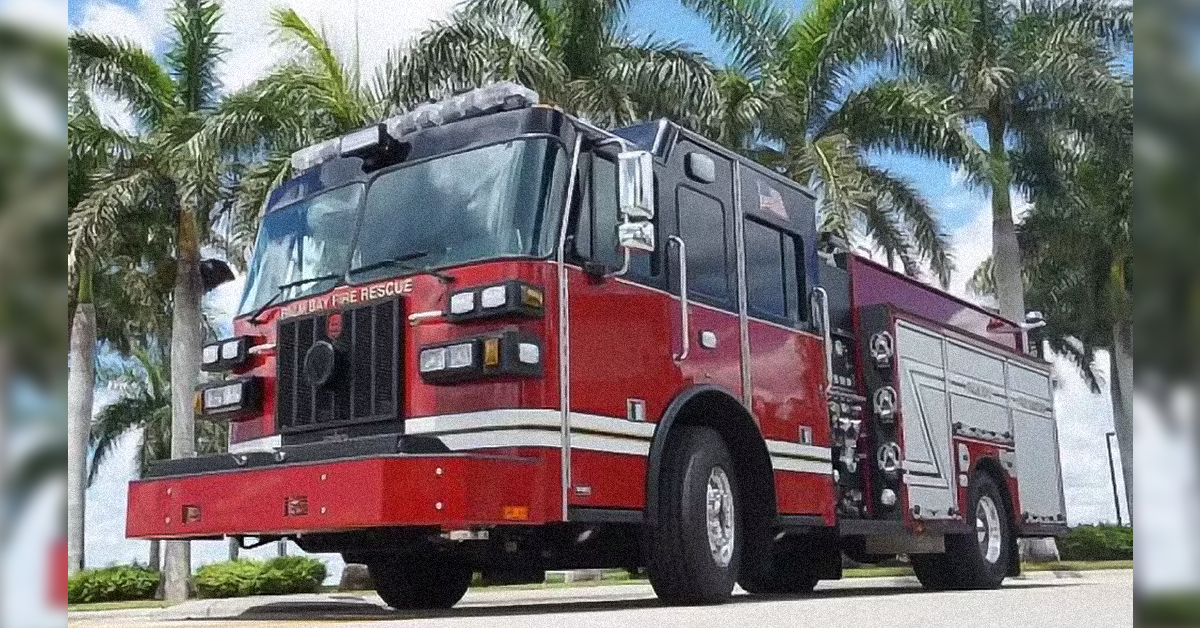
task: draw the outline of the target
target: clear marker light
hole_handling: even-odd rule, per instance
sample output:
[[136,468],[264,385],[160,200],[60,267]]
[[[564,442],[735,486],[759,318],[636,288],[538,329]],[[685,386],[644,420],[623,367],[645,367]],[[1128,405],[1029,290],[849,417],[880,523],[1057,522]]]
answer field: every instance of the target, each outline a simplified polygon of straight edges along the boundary
[[227,341],[221,345],[221,359],[228,360],[236,359],[238,357],[240,340],[235,339],[233,340]]
[[202,360],[203,364],[208,365],[215,364],[219,359],[220,347],[216,344],[205,346],[202,351]]

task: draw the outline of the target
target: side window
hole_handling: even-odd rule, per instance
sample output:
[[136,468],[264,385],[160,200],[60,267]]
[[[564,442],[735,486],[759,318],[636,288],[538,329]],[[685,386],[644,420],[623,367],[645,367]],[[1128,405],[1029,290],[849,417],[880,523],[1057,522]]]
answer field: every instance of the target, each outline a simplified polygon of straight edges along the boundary
[[788,309],[784,241],[781,232],[751,220],[745,220],[746,257],[746,272],[748,307],[751,314],[779,319],[788,319]]
[[729,301],[731,293],[727,265],[727,258],[725,208],[718,200],[682,186],[677,191],[679,232],[686,245],[689,292],[698,293],[722,301]]
[[804,292],[803,267],[795,236],[751,219],[745,220],[747,295],[749,313],[756,316],[795,324],[804,318],[800,296]]
[[[616,162],[599,155],[592,155],[590,174],[583,192],[584,201],[575,232],[575,251],[579,256],[603,264],[612,269],[617,269],[623,264],[624,254],[617,246],[616,229],[620,219],[617,185],[617,167]],[[630,275],[648,277],[653,275],[653,254],[635,253],[632,259]]]

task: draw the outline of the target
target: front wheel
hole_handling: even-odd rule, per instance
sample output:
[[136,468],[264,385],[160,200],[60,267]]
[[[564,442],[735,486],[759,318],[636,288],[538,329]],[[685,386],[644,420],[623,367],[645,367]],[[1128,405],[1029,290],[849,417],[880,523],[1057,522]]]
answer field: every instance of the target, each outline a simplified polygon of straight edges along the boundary
[[660,483],[657,524],[649,532],[648,575],[655,592],[662,601],[669,604],[712,604],[726,601],[731,595],[740,562],[743,531],[740,524],[741,508],[737,478],[730,454],[719,434],[708,427],[682,426],[674,430],[664,456]]
[[924,587],[935,590],[954,589],[994,589],[1000,587],[1007,573],[1012,551],[1012,532],[1009,514],[1000,488],[989,475],[981,473],[974,477],[969,492],[970,513],[974,514],[975,534],[946,535],[945,540],[945,554],[910,555],[915,574]]
[[465,594],[470,584],[473,573],[469,564],[459,556],[446,552],[430,552],[426,553],[375,558],[368,565],[368,570],[379,595],[388,606],[400,610],[446,609],[455,605]]

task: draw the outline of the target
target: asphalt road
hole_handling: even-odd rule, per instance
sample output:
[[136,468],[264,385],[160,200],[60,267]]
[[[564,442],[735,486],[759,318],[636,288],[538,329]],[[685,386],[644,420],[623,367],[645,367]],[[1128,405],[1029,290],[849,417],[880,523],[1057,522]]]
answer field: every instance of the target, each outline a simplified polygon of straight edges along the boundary
[[1034,574],[1022,579],[1010,579],[1001,591],[925,593],[912,579],[855,579],[821,584],[815,593],[801,598],[765,599],[738,593],[730,604],[714,607],[671,608],[658,605],[649,586],[639,584],[532,590],[474,590],[453,610],[434,613],[395,612],[384,608],[376,596],[331,595],[192,602],[168,609],[70,613],[68,626],[103,628],[119,626],[204,628],[290,626],[486,628],[689,627],[751,628],[825,626],[920,628],[959,626],[997,628],[1119,627],[1132,625],[1133,571],[1113,571],[1072,574]]

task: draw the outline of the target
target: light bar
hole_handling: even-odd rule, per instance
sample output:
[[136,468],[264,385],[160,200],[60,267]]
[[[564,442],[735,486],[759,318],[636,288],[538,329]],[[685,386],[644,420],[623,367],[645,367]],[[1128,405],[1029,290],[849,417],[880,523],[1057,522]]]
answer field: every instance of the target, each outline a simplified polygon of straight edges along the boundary
[[511,82],[501,82],[482,87],[433,103],[422,104],[411,111],[389,118],[382,123],[296,151],[290,158],[293,172],[301,172],[342,155],[349,155],[367,150],[384,141],[383,132],[396,139],[419,130],[457,121],[498,112],[526,108],[538,104],[539,96],[535,91]]
[[388,119],[384,123],[389,134],[398,139],[402,136],[422,129],[502,111],[506,111],[530,107],[539,103],[539,96],[535,91],[511,82],[501,82],[479,88],[433,103],[423,104],[411,111]]

